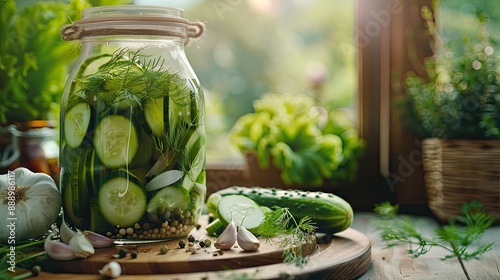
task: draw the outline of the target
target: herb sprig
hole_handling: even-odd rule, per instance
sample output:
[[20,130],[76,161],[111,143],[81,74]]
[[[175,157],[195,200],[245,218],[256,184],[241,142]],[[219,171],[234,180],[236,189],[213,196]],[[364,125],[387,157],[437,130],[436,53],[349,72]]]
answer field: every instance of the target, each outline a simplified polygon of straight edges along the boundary
[[296,266],[301,268],[307,265],[309,258],[303,254],[303,247],[311,243],[311,238],[315,238],[313,234],[316,228],[312,222],[310,217],[305,217],[298,221],[292,215],[288,208],[274,207],[274,210],[267,212],[265,219],[259,228],[258,234],[263,237],[274,237],[280,235],[281,237],[278,242],[278,247],[285,248],[282,254],[283,260],[284,263],[293,264]]
[[[493,218],[486,213],[484,205],[476,200],[463,205],[461,209],[462,215],[451,219],[448,224],[434,229],[434,237],[428,237],[418,230],[418,226],[414,222],[409,216],[401,215],[397,215],[398,206],[387,202],[383,202],[377,205],[374,210],[381,218],[374,221],[373,223],[377,230],[381,230],[381,237],[386,243],[388,247],[392,247],[407,244],[409,247],[408,252],[411,257],[416,258],[427,253],[434,247],[439,247],[444,249],[448,252],[441,260],[457,258],[462,265],[462,260],[477,259],[492,248],[493,242],[481,244],[470,248],[493,223]],[[460,225],[456,222],[464,224]]]

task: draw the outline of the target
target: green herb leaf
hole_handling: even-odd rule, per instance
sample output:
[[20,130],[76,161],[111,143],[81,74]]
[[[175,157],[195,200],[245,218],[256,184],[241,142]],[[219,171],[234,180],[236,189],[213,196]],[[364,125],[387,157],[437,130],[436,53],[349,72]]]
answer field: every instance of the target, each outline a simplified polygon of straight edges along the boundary
[[313,224],[310,217],[303,217],[298,223],[287,208],[274,207],[274,210],[267,212],[264,221],[258,229],[257,234],[263,237],[272,237],[281,236],[278,246],[285,249],[284,250],[282,255],[284,264],[285,263],[293,264],[298,267],[304,267],[308,262],[308,257],[303,254],[303,246],[306,246],[314,236],[314,232],[316,228]]
[[[419,226],[415,224],[410,217],[403,215],[397,216],[397,205],[392,205],[388,202],[383,202],[375,206],[374,211],[382,218],[373,221],[374,226],[381,231],[381,237],[386,243],[388,247],[403,245],[409,245],[408,252],[410,256],[416,258],[427,253],[434,247],[440,247],[450,252],[441,259],[459,258],[460,260],[477,259],[492,248],[493,242],[471,246],[474,243],[479,240],[484,231],[491,226],[493,222],[493,218],[487,214],[483,204],[476,201],[464,204],[462,208],[462,215],[450,220],[449,224],[436,228],[432,237],[427,236],[418,230]],[[457,226],[456,222],[464,223]]]

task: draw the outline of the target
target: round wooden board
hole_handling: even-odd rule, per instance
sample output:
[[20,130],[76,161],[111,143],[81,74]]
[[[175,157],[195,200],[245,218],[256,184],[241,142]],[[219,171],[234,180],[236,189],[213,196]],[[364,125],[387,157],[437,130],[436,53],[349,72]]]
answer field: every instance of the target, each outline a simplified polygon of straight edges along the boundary
[[[371,247],[369,239],[363,234],[350,228],[340,233],[336,234],[326,243],[317,245],[310,251],[308,264],[303,268],[283,263],[281,258],[282,250],[276,244],[261,240],[261,246],[257,252],[245,252],[239,248],[234,248],[214,257],[214,246],[207,250],[199,249],[196,254],[192,254],[184,249],[174,249],[179,241],[137,245],[138,255],[137,259],[131,259],[129,255],[122,259],[114,259],[122,265],[123,274],[119,279],[138,279],[139,274],[141,279],[147,280],[162,279],[230,279],[237,275],[245,275],[250,279],[282,279],[283,274],[301,276],[301,279],[352,279],[364,274],[371,264]],[[63,261],[46,260],[42,265],[43,272],[37,279],[100,279],[96,272],[111,260],[117,249],[113,247],[109,248],[97,249],[96,254],[84,260]],[[172,249],[164,255],[159,255],[159,248],[165,245]],[[201,230],[192,232],[202,238],[205,231]]]

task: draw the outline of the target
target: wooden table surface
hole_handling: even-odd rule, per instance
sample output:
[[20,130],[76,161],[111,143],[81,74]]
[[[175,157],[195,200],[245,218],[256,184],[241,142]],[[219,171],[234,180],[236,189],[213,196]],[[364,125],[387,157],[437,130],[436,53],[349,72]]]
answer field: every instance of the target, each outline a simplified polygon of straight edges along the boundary
[[[371,266],[365,274],[357,279],[362,280],[395,279],[414,280],[419,279],[426,280],[431,279],[456,280],[467,279],[466,272],[468,273],[470,279],[479,280],[500,279],[500,226],[493,226],[484,233],[482,240],[486,242],[495,242],[492,249],[485,254],[480,260],[470,260],[464,262],[464,268],[460,265],[459,261],[455,259],[451,259],[443,261],[441,259],[445,254],[444,249],[434,248],[426,254],[415,259],[409,257],[406,251],[409,247],[401,246],[386,248],[385,242],[380,239],[378,231],[376,232],[371,222],[376,216],[372,213],[356,213],[352,227],[365,234],[370,239],[372,246],[372,262]],[[433,229],[439,224],[433,218],[425,217],[412,217],[415,221],[421,225],[419,229],[427,233],[432,234]]]
[[[492,249],[488,252],[479,260],[464,261],[464,267],[463,268],[457,259],[441,260],[445,253],[444,249],[434,248],[425,255],[415,259],[409,257],[406,251],[409,248],[405,246],[399,246],[390,248],[386,248],[385,242],[380,239],[379,232],[375,231],[371,221],[377,217],[372,213],[362,213],[356,212],[352,228],[364,234],[368,239],[371,244],[371,262],[368,269],[358,280],[371,280],[402,279],[406,280],[425,279],[461,280],[474,279],[484,280],[493,279],[500,279],[500,226],[492,226],[483,236],[483,241],[495,242]],[[420,225],[419,229],[431,235],[433,230],[438,224],[433,218],[412,216],[413,220]],[[66,277],[76,275],[62,274],[42,273],[38,279],[69,279]],[[97,276],[91,276],[86,278],[82,275],[77,275],[87,279],[101,279]],[[203,275],[194,273],[199,279],[203,279]],[[126,276],[125,275],[124,279],[134,279]],[[163,279],[151,277],[146,279]]]

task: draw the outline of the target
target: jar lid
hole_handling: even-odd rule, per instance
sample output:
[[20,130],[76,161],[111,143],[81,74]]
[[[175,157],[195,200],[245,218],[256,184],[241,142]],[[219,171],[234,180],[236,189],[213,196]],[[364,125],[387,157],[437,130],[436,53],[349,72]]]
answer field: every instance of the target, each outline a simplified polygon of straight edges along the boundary
[[117,6],[108,6],[94,7],[86,9],[82,12],[82,19],[76,21],[72,24],[66,25],[61,28],[61,35],[64,40],[69,41],[81,39],[85,37],[118,35],[144,35],[173,36],[185,39],[186,44],[192,39],[197,39],[205,32],[205,25],[200,21],[191,22],[183,17],[183,10],[176,8],[151,6],[131,5],[119,5]]

